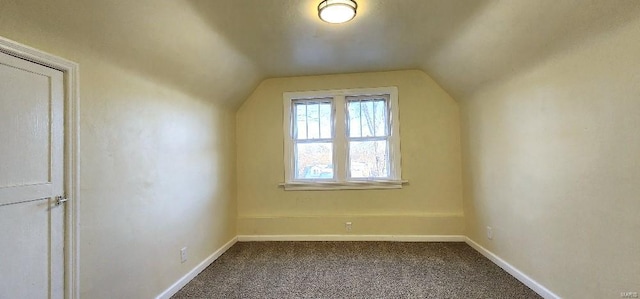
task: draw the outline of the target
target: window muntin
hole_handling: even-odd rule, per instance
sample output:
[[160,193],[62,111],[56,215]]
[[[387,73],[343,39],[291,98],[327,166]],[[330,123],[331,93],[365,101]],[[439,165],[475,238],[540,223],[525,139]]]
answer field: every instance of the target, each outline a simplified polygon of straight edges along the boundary
[[285,182],[281,184],[287,190],[377,189],[401,188],[404,182],[401,178],[401,170],[397,87],[392,87],[378,88],[334,90],[303,92],[287,92],[283,93],[284,103],[284,146]]

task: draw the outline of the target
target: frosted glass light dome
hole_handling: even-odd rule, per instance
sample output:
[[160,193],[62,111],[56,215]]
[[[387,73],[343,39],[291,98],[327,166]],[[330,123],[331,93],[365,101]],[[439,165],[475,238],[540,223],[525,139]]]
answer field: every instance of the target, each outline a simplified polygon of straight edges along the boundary
[[336,24],[343,23],[349,21],[355,17],[357,9],[357,3],[353,0],[324,0],[318,5],[319,16],[323,21]]

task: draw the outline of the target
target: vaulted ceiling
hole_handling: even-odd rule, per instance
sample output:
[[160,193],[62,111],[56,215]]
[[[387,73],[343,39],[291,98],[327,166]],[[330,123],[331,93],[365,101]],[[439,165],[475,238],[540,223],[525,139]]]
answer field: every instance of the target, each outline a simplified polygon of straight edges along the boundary
[[484,84],[528,66],[609,30],[632,19],[640,17],[640,1],[575,0],[513,0],[507,1],[479,0],[357,0],[359,7],[357,17],[350,22],[338,25],[323,23],[317,16],[318,0],[273,0],[207,1],[193,0],[189,2],[242,53],[257,65],[263,76],[269,77],[407,69],[422,69],[433,77],[456,98],[462,97]]
[[[358,14],[353,21],[339,25],[327,24],[317,18],[317,6],[320,0],[241,0],[109,1],[66,0],[62,1],[23,0],[19,1],[0,0],[0,25],[7,30],[25,30],[22,26],[32,26],[31,30],[40,30],[55,38],[70,40],[79,47],[93,51],[124,67],[136,70],[167,84],[185,89],[197,95],[236,106],[243,102],[260,80],[271,77],[411,69],[421,69],[430,75],[458,100],[483,86],[537,64],[556,54],[578,47],[640,16],[640,2],[636,0],[454,0],[358,0]],[[22,24],[3,20],[2,15],[13,14],[13,20],[27,20]]]

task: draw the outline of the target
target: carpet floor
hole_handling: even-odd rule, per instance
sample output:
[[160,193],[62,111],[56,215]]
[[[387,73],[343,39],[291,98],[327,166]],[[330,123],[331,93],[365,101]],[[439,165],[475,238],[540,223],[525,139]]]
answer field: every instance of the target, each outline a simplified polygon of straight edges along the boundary
[[542,298],[533,291],[464,243],[414,243],[392,242],[238,242],[171,298],[408,298]]

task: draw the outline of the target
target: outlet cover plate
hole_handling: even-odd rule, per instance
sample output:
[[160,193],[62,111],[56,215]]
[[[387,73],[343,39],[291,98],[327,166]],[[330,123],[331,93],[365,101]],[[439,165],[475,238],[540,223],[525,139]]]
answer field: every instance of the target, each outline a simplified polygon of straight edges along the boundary
[[183,247],[180,251],[181,259],[181,263],[185,263],[187,260],[187,247]]

